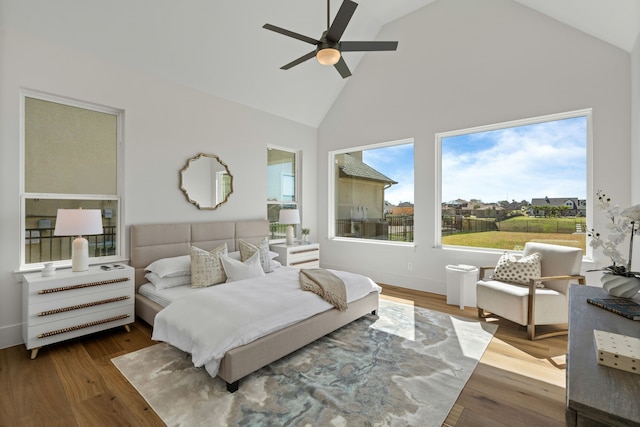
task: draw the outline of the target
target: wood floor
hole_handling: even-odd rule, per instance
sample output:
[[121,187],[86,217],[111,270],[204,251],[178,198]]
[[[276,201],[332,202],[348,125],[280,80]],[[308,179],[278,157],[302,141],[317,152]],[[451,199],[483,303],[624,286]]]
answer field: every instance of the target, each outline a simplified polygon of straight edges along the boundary
[[[30,360],[29,353],[22,345],[0,350],[0,426],[163,426],[164,424],[136,391],[109,361],[114,357],[152,345],[150,327],[141,321],[136,321],[128,334],[123,327],[42,348],[36,360]],[[504,320],[486,319],[500,325],[496,334],[445,422],[444,426],[564,426],[566,335],[533,342],[527,340],[524,328]],[[415,291],[384,285],[383,298],[406,302],[418,306],[476,319],[478,310],[466,307],[463,312],[456,306],[447,305],[444,296]]]

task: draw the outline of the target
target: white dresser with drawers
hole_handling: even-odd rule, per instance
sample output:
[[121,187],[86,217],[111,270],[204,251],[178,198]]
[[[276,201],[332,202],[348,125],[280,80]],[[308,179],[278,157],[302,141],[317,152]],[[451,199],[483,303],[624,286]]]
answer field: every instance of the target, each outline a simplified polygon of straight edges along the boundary
[[129,331],[129,325],[135,321],[134,298],[134,268],[120,264],[120,268],[104,270],[94,265],[84,272],[73,272],[69,269],[57,271],[54,275],[44,278],[40,272],[23,275],[23,319],[22,332],[26,348],[30,351],[33,360],[42,346],[104,330],[118,326],[124,326]]
[[278,253],[279,255],[275,260],[279,261],[284,266],[286,266],[300,269],[305,268],[319,268],[319,262],[320,248],[318,243],[305,244],[301,243],[292,245],[280,244],[271,245],[271,250]]

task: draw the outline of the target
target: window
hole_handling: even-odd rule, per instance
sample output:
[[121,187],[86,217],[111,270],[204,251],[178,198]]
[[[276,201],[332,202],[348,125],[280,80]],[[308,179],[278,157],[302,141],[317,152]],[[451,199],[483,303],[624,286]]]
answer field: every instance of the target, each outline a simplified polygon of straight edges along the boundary
[[503,250],[521,250],[528,240],[582,248],[587,253],[586,236],[588,180],[587,163],[591,123],[591,110],[573,112],[441,134],[437,135],[437,145],[440,150],[440,221],[437,225],[437,234],[443,246],[478,247]]
[[330,215],[331,221],[330,229],[336,238],[351,238],[410,243],[414,241],[414,144],[412,139],[378,144],[330,153],[330,159],[333,171],[330,175],[330,187],[333,193]]
[[[267,147],[267,215],[270,225],[271,239],[284,239],[287,224],[279,224],[279,213],[282,208],[298,208],[298,175],[297,171],[298,159],[298,155],[296,151],[272,147]],[[294,234],[297,235],[297,226],[294,226]]]
[[122,182],[119,152],[122,112],[118,110],[26,91],[22,93],[23,116],[23,179],[21,183],[22,205],[21,268],[27,268],[51,261],[62,264],[71,259],[72,236],[54,236],[57,209],[81,209],[101,209],[104,233],[100,235],[85,236],[89,242],[89,257],[106,261],[119,258],[122,252],[120,187]]

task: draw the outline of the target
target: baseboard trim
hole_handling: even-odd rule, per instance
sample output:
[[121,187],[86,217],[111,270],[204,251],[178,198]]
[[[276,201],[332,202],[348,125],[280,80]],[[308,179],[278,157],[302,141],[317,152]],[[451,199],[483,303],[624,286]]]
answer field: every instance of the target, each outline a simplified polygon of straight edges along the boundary
[[2,349],[22,344],[24,343],[21,332],[22,328],[22,324],[16,324],[0,327],[0,349]]

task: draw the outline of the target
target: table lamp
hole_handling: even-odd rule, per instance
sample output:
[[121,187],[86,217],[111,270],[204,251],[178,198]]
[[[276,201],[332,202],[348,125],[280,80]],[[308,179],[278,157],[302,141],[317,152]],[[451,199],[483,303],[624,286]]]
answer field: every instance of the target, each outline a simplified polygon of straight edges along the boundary
[[81,235],[94,235],[103,233],[101,213],[101,209],[58,209],[54,233],[55,236],[78,236],[73,240],[72,247],[72,271],[77,272],[88,270],[89,264],[88,241]]
[[279,224],[287,224],[286,233],[286,245],[294,245],[294,235],[293,224],[300,224],[300,218],[298,209],[281,209],[279,213]]

